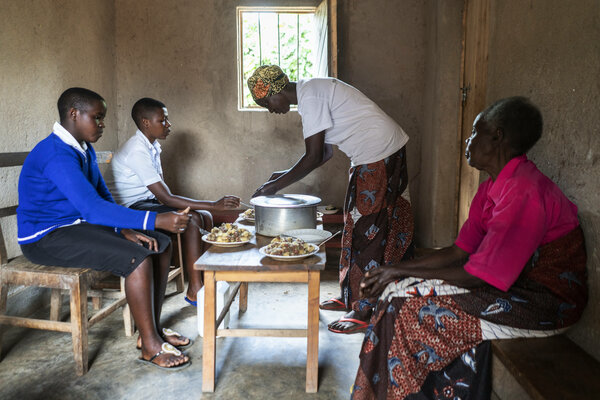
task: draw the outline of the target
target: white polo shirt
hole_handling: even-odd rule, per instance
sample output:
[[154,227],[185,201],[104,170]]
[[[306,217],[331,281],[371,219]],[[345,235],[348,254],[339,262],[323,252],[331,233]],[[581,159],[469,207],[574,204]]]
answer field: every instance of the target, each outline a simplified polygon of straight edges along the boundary
[[115,154],[110,165],[112,170],[112,180],[107,181],[109,188],[116,202],[127,207],[139,201],[143,200],[154,199],[154,194],[148,190],[147,186],[163,180],[163,174],[160,157],[161,147],[157,139],[152,144],[141,131],[137,130],[135,134],[122,146],[118,150]]
[[325,130],[325,143],[336,145],[350,158],[353,166],[377,162],[395,153],[405,145],[409,138],[399,125],[372,101],[354,87],[334,78],[313,78],[299,80],[296,87],[298,104],[298,113],[302,116],[303,133],[304,139]]

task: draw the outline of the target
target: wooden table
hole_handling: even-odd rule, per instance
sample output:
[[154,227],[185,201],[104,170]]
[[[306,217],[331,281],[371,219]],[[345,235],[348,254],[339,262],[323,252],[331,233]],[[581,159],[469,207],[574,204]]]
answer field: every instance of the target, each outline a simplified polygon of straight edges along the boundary
[[[261,255],[257,249],[270,243],[272,238],[256,234],[249,243],[239,247],[228,248],[212,246],[195,262],[195,268],[204,271],[204,319],[202,388],[203,392],[214,392],[215,376],[216,336],[232,336],[236,337],[257,336],[280,337],[307,337],[306,392],[316,394],[318,387],[318,355],[320,271],[325,268],[325,251],[324,247],[315,255],[295,261],[277,261]],[[247,310],[248,282],[304,282],[308,284],[308,314],[307,329],[217,329],[239,290],[239,308],[241,313]],[[216,313],[216,281],[237,282],[229,297],[225,300],[223,309],[217,318]],[[245,225],[238,220],[238,224],[254,233],[254,225]]]

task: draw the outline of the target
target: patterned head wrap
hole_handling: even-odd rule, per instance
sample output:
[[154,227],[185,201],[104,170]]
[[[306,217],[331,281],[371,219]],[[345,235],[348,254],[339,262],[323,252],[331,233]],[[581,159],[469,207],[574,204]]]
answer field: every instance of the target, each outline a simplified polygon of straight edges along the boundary
[[288,77],[278,65],[264,65],[257,68],[249,79],[247,83],[254,100],[256,101],[278,93],[282,91],[289,81]]

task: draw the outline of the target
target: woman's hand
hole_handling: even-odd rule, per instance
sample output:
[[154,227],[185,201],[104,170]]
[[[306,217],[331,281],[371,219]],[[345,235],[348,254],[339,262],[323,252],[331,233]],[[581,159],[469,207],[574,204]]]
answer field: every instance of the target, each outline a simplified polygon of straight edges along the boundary
[[288,170],[284,170],[282,171],[277,171],[273,172],[269,179],[269,181],[270,181],[274,180],[278,178],[282,175],[288,172]]
[[128,240],[138,244],[142,246],[147,245],[148,249],[157,252],[158,250],[158,243],[155,239],[144,234],[130,229],[122,229],[121,234]]
[[183,233],[186,229],[191,219],[190,209],[189,207],[184,210],[180,212],[173,212],[159,213],[156,218],[155,223],[155,227],[161,229],[174,233]]
[[255,193],[251,197],[270,195],[275,194],[279,189],[275,181],[270,180],[257,189]]
[[361,298],[378,297],[389,283],[399,279],[401,277],[397,270],[392,266],[381,266],[381,267],[369,270],[360,282],[359,295]]
[[236,196],[231,195],[227,195],[214,202],[214,207],[219,209],[232,208],[238,208],[240,204],[240,198]]

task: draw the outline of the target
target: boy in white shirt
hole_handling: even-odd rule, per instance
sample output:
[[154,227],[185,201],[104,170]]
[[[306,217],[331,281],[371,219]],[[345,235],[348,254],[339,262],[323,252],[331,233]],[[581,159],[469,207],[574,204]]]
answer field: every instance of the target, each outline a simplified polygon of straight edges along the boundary
[[195,200],[173,194],[164,181],[160,157],[161,147],[157,139],[165,140],[171,131],[171,125],[168,119],[168,111],[164,103],[150,98],[142,98],[135,103],[132,109],[132,117],[139,129],[116,153],[111,163],[113,178],[109,186],[117,203],[135,209],[161,212],[181,210],[188,207],[193,210],[191,227],[182,233],[184,266],[189,278],[189,282],[185,300],[193,306],[197,306],[197,293],[203,286],[201,271],[194,270],[194,263],[204,251],[204,244],[201,239],[202,235],[197,227],[210,231],[213,226],[211,211],[239,207],[239,197],[227,195],[216,201]]

